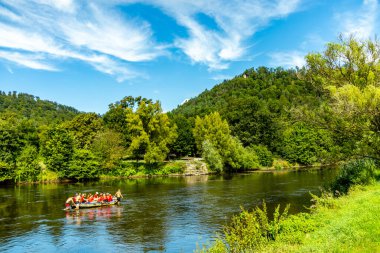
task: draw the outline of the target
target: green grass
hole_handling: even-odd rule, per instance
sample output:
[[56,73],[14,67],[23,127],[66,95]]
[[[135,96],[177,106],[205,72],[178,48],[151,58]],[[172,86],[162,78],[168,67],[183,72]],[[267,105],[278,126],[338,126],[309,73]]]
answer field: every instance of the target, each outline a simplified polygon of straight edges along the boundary
[[[311,213],[301,213],[289,216],[279,224],[281,229],[275,240],[268,240],[254,250],[262,252],[380,252],[380,182],[370,186],[358,186],[353,188],[348,195],[343,196],[339,198],[333,198],[327,195],[321,198],[317,203]],[[227,245],[224,237],[220,236],[210,247],[199,250],[205,252],[237,252]],[[248,249],[243,252],[254,252]]]
[[[354,190],[348,196],[344,196],[336,200],[336,208],[319,208],[313,218],[316,221],[320,223],[320,227],[314,231],[305,235],[300,245],[293,246],[296,251],[301,252],[380,252],[380,221],[379,217],[380,207],[380,183],[376,185]],[[290,251],[289,244],[280,244],[281,248]]]

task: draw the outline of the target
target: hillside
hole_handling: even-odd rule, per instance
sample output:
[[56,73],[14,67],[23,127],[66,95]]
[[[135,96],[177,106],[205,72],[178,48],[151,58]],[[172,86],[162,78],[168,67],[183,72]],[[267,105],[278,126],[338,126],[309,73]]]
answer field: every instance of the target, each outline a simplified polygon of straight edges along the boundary
[[215,111],[219,112],[223,118],[227,120],[231,128],[233,135],[239,138],[242,143],[246,146],[254,144],[260,144],[265,145],[273,151],[276,151],[279,136],[284,124],[291,124],[290,109],[301,105],[318,106],[321,100],[321,96],[311,84],[299,78],[299,73],[295,70],[286,70],[279,68],[274,69],[262,67],[255,69],[248,69],[241,75],[237,76],[231,80],[227,80],[217,85],[210,90],[206,90],[196,97],[179,106],[171,112],[174,115],[182,115],[188,118],[199,116],[203,116]]
[[65,121],[70,120],[80,113],[79,111],[72,107],[63,105],[53,102],[46,100],[42,100],[38,97],[24,93],[9,92],[7,95],[5,92],[0,92],[0,112],[2,115],[12,113],[25,118],[35,120],[39,124],[57,124]]

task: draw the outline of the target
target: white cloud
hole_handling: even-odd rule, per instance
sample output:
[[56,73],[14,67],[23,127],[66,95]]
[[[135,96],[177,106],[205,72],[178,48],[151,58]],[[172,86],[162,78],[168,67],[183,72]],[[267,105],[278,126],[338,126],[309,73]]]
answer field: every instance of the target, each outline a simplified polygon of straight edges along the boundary
[[359,39],[367,39],[374,36],[378,15],[378,0],[364,0],[362,5],[359,9],[354,12],[346,12],[341,14],[337,14],[336,16],[338,23],[342,24],[342,34],[345,36],[355,35],[354,36]]
[[[154,6],[175,19],[177,23],[188,31],[188,35],[175,37],[170,46],[181,50],[193,63],[206,65],[211,70],[224,69],[228,68],[230,62],[240,60],[247,56],[250,40],[258,30],[268,25],[272,20],[285,17],[299,9],[301,0],[276,0],[272,1],[256,0],[247,1],[233,0],[227,1],[217,0],[199,1],[177,0],[119,0],[97,1],[55,0],[8,0],[0,9],[0,46],[3,52],[8,51],[8,60],[27,67],[49,70],[57,70],[57,64],[67,59],[72,59],[85,62],[92,66],[97,70],[113,76],[119,81],[145,76],[133,68],[133,63],[151,61],[167,53],[168,45],[162,45],[154,40],[154,32],[150,24],[145,21],[128,17],[128,13],[122,13],[117,9],[121,4],[142,3]],[[213,22],[215,27],[209,26],[200,20],[199,13]]]
[[[124,19],[119,12],[113,10],[111,6],[106,5],[100,8],[95,4],[80,3],[72,0],[36,0],[32,1],[18,0],[8,0],[7,5],[12,8],[0,8],[0,14],[4,19],[0,21],[0,47],[2,47],[2,58],[26,67],[51,71],[58,70],[54,65],[59,61],[71,59],[87,62],[97,70],[113,76],[120,82],[128,79],[145,76],[130,66],[130,62],[150,61],[165,53],[165,48],[153,41],[151,28],[147,23]],[[15,12],[8,11],[14,9]]]
[[[217,0],[199,1],[177,0],[143,0],[144,3],[153,5],[161,9],[167,14],[175,18],[178,24],[184,27],[188,30],[189,36],[177,38],[174,42],[174,45],[179,48],[195,63],[199,63],[207,65],[211,70],[218,69],[226,69],[230,61],[240,60],[247,52],[247,40],[253,36],[259,29],[269,24],[273,19],[282,18],[296,11],[299,7],[301,0],[281,0],[269,1],[257,0],[245,1],[235,0],[225,1]],[[205,26],[198,19],[197,14],[204,14],[216,24],[216,29]],[[125,3],[142,2],[138,0],[114,0],[114,2]]]
[[[22,66],[25,67],[38,70],[57,71],[58,69],[52,65],[48,63],[44,62],[44,58],[42,55],[34,54],[23,54],[16,52],[12,52],[0,51],[0,58],[17,63],[17,64]],[[14,72],[9,71],[12,73]]]
[[273,67],[277,67],[280,66],[286,68],[299,67],[303,67],[306,63],[305,58],[305,54],[301,52],[297,51],[292,51],[290,52],[276,52],[269,54],[269,55],[271,59],[270,63]]
[[36,3],[43,4],[50,6],[58,10],[63,12],[67,12],[72,13],[76,11],[77,7],[73,0],[34,0]]
[[20,21],[21,19],[22,18],[13,12],[1,6],[0,7],[0,17],[3,17],[13,21]]
[[152,60],[162,54],[160,47],[155,45],[151,40],[152,33],[147,23],[140,23],[126,22],[114,12],[104,13],[94,5],[90,6],[92,16],[85,20],[74,18],[59,23],[65,37],[72,45],[114,56],[120,59],[133,62],[146,61]]

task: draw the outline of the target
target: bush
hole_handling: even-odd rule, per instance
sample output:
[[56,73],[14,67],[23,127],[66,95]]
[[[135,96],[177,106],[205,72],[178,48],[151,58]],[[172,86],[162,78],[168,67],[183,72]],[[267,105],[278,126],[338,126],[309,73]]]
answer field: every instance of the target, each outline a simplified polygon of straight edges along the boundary
[[221,156],[211,142],[207,140],[205,140],[202,145],[202,151],[203,149],[202,156],[208,165],[210,169],[214,171],[221,172],[223,171],[223,160]]
[[14,178],[14,173],[13,166],[10,164],[0,160],[0,182],[5,181],[6,181],[10,180]]
[[75,150],[73,157],[69,164],[69,169],[67,172],[66,177],[70,178],[74,178],[78,180],[87,179],[95,179],[99,178],[100,174],[100,165],[97,158],[91,151],[82,149],[77,149],[79,150]]
[[37,181],[38,176],[40,173],[40,169],[37,158],[38,154],[36,147],[32,146],[26,146],[21,153],[17,158],[16,163],[16,172],[15,170],[16,178],[15,178],[18,182],[25,181],[32,182]]
[[276,170],[280,170],[285,169],[290,167],[290,166],[289,162],[285,161],[286,160],[277,159],[273,162],[273,166]]
[[273,163],[273,157],[272,153],[268,150],[266,146],[260,145],[256,145],[249,148],[254,151],[258,157],[259,162],[261,166],[271,167]]
[[243,169],[251,169],[259,167],[259,165],[258,158],[256,154],[253,150],[245,148],[243,146],[238,139],[233,137],[231,139],[229,147],[230,147],[229,153],[230,153],[226,160],[226,164],[231,168],[236,170]]
[[180,174],[184,172],[186,167],[186,164],[182,162],[169,162],[171,163],[166,163],[162,168],[163,174]]
[[317,162],[321,162],[328,157],[328,153],[334,152],[335,148],[333,144],[332,138],[328,132],[324,130],[320,129],[315,129],[308,126],[303,123],[297,123],[285,130],[283,137],[283,141],[280,151],[281,156],[287,160],[292,163],[298,163],[304,165],[311,165]]
[[346,194],[349,190],[351,186],[356,185],[366,185],[370,184],[375,181],[376,171],[377,167],[374,161],[370,159],[361,159],[359,160],[354,160],[347,163],[343,165],[337,177],[331,185],[331,189],[335,195]]
[[[277,237],[282,229],[284,220],[287,216],[289,208],[288,204],[282,213],[280,213],[280,205],[278,205],[274,212],[272,221],[268,217],[266,203],[264,201],[262,209],[257,207],[250,212],[243,209],[241,213],[238,215],[233,216],[231,223],[224,228],[224,238],[225,248],[227,248],[229,252],[251,252],[260,249],[265,246],[268,242],[276,240]],[[221,240],[215,244],[219,248],[221,248]]]

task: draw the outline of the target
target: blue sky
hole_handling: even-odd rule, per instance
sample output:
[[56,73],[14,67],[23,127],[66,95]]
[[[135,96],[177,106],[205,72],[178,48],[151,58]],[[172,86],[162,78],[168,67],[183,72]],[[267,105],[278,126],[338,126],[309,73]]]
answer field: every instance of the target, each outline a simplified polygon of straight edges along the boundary
[[96,0],[89,1],[75,0],[0,0],[0,90],[24,92],[63,104],[72,106],[82,111],[102,113],[106,112],[110,103],[120,100],[125,96],[140,96],[160,100],[165,111],[171,110],[184,101],[226,79],[232,78],[248,68],[262,66],[274,67],[281,66],[287,68],[305,65],[304,56],[309,52],[321,51],[327,42],[336,41],[339,34],[346,36],[353,34],[359,39],[374,38],[380,31],[378,0],[252,0],[248,1],[236,0]]

